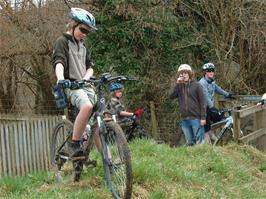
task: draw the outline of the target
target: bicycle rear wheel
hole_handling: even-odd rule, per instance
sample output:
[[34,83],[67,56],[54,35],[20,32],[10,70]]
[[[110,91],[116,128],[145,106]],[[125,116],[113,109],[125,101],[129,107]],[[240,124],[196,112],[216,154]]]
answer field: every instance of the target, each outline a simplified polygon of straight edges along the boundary
[[50,147],[50,154],[52,167],[55,172],[55,179],[57,182],[61,182],[62,178],[60,172],[63,166],[69,158],[69,156],[66,143],[70,138],[71,140],[71,132],[73,129],[73,123],[68,120],[60,120],[54,128],[53,131],[51,138]]
[[131,131],[127,134],[127,136],[128,134],[127,139],[128,142],[133,140],[134,139],[150,139],[152,138],[148,132],[141,126],[137,126],[136,128],[128,130]]
[[117,123],[113,122],[106,123],[106,130],[107,128],[106,134],[101,137],[102,141],[103,149],[102,155],[105,174],[107,184],[113,195],[117,199],[124,198],[122,199],[127,199],[131,198],[132,190],[133,177],[132,176],[132,168],[129,147],[123,132],[121,128]]
[[151,139],[151,137],[149,133],[141,126],[136,126],[138,127],[134,130],[136,135],[135,136],[136,138],[147,139]]

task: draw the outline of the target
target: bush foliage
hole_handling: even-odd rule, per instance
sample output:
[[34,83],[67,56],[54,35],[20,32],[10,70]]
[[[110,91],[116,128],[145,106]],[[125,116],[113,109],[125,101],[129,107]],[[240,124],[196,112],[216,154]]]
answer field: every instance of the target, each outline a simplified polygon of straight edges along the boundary
[[256,1],[233,0],[229,2],[225,0],[214,2],[210,0],[185,1],[179,0],[168,1],[146,0],[141,1],[107,0],[70,1],[66,0],[58,1],[49,1],[44,5],[37,7],[33,4],[22,3],[14,10],[8,2],[1,2],[0,19],[1,26],[6,27],[0,34],[7,39],[2,41],[2,50],[0,54],[2,76],[0,90],[1,112],[8,112],[16,109],[19,99],[26,99],[21,96],[21,89],[27,88],[30,95],[34,96],[35,102],[26,103],[37,109],[41,113],[47,111],[47,103],[51,110],[52,102],[51,87],[54,83],[54,74],[49,60],[51,56],[54,41],[64,29],[66,22],[66,14],[70,7],[83,7],[91,11],[95,16],[99,30],[91,33],[86,41],[96,65],[96,74],[112,70],[113,73],[140,77],[138,82],[127,83],[126,88],[127,101],[147,105],[151,100],[155,102],[161,110],[172,110],[172,106],[166,96],[175,75],[178,64],[189,63],[195,71],[197,79],[201,77],[201,66],[206,62],[214,62],[217,67],[217,79],[223,88],[232,92],[240,94],[261,94],[265,92],[266,86],[264,82],[265,72],[265,31],[263,27],[263,19],[265,19],[265,3]]

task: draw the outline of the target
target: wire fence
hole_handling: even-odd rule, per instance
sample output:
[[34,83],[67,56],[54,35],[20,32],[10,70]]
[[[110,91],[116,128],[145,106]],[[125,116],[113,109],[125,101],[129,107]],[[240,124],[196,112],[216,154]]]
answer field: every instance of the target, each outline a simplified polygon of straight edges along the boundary
[[[20,99],[20,103],[16,103],[16,105],[7,110],[0,103],[0,114],[6,114],[19,117],[22,116],[30,116],[34,115],[43,116],[47,116],[51,115],[56,116],[66,114],[66,110],[55,108],[55,101],[49,101],[44,105],[34,105],[31,98],[25,98],[24,100]],[[179,109],[175,108],[171,110],[166,110],[167,108],[165,106],[155,102],[154,111],[156,118],[156,123],[158,132],[156,132],[156,137],[167,142],[172,142],[174,134],[178,129],[178,110]],[[141,123],[148,132],[152,133],[151,112],[149,104],[147,107],[144,107],[145,111],[144,115],[141,118]]]
[[[176,140],[178,135],[179,128],[179,111],[178,104],[175,100],[170,102],[160,103],[149,102],[154,104],[153,111],[150,104],[145,107],[145,114],[141,118],[141,122],[145,129],[158,139],[162,140],[173,145],[175,145]],[[28,115],[29,116],[33,115],[46,116],[50,115],[57,116],[61,115],[66,114],[66,111],[56,108],[54,100],[46,101],[45,105],[34,105],[32,98],[19,99],[19,103],[17,103],[7,111],[0,103],[0,114],[5,114],[16,115],[17,117],[22,116]],[[222,100],[217,99],[217,107],[224,107],[231,108],[240,104],[247,104],[256,103],[260,98],[260,96],[239,96],[242,98],[238,101]],[[152,121],[152,111],[155,117],[155,121]],[[156,131],[154,134],[154,127],[156,124]]]

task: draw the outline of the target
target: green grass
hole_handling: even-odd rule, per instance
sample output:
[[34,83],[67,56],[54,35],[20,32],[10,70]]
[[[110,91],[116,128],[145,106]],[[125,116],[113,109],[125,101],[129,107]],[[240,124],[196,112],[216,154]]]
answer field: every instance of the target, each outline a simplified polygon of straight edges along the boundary
[[[149,141],[141,140],[137,140],[130,144],[132,155],[134,183],[133,188],[133,198],[148,199],[200,199],[227,198],[259,199],[266,198],[266,155],[250,146],[240,145],[230,145],[223,147],[215,147],[207,145],[203,145],[191,147],[186,147],[172,148],[164,144],[157,145]],[[73,183],[69,180],[61,184],[57,184],[52,181],[52,172],[32,174],[24,177],[5,177],[0,179],[0,198],[79,198],[102,199],[112,198],[104,183],[103,172],[99,156],[95,154],[99,167],[86,169],[79,183]]]

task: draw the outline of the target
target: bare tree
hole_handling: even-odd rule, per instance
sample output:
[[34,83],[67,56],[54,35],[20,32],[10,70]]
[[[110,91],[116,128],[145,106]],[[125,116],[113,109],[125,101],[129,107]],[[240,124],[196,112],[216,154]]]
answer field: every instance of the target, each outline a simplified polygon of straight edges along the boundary
[[[28,110],[34,106],[38,106],[40,110],[45,110],[47,106],[53,106],[51,91],[51,87],[53,75],[53,70],[50,61],[50,56],[52,52],[52,46],[55,39],[64,29],[64,25],[66,22],[65,14],[68,8],[64,3],[59,1],[53,2],[49,2],[44,6],[37,8],[35,4],[31,1],[20,1],[20,5],[15,10],[9,2],[5,1],[0,3],[2,10],[0,10],[1,18],[0,18],[1,30],[1,38],[6,38],[1,41],[0,64],[1,76],[0,97],[2,108],[6,113],[20,104],[26,106],[24,110]],[[21,99],[21,95],[26,95]]]
[[[205,37],[205,42],[211,46],[213,51],[209,53],[210,59],[217,60],[222,75],[220,77],[227,85],[231,86],[232,81],[239,80],[238,85],[238,90],[247,93],[263,92],[266,86],[264,85],[259,85],[259,82],[264,82],[266,73],[265,68],[266,59],[265,50],[266,44],[265,21],[266,5],[265,1],[247,0],[233,0],[229,1],[225,0],[214,1],[208,0],[199,0],[195,1],[180,1],[183,7],[189,10],[193,15],[195,21],[199,22],[201,21],[204,25],[207,37]],[[230,78],[228,78],[232,72],[231,68],[234,66],[240,66],[236,73]],[[253,82],[255,78],[257,82]]]

